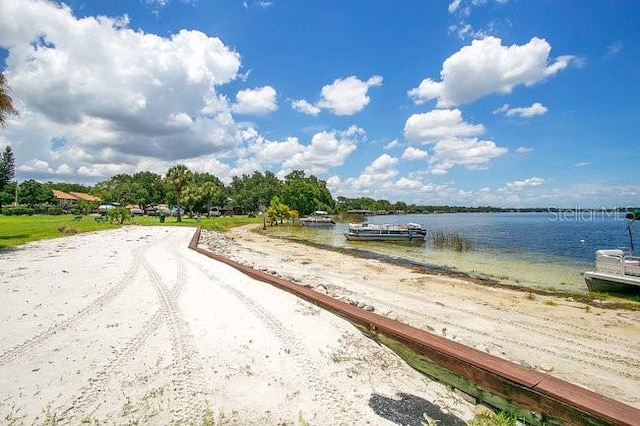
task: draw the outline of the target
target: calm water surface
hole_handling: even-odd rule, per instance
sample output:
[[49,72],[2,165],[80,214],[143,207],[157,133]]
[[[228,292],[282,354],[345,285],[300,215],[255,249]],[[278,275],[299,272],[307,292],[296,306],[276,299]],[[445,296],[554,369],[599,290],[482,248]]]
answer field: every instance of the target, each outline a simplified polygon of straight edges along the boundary
[[349,247],[424,263],[452,268],[462,271],[483,275],[506,283],[540,288],[575,291],[587,291],[582,272],[593,268],[595,249],[629,247],[629,240],[623,215],[603,212],[577,213],[489,213],[374,216],[367,219],[368,223],[401,223],[412,222],[421,224],[430,232],[455,232],[473,242],[473,249],[462,253],[433,247],[428,241],[421,245],[384,242],[359,242],[347,241],[343,235],[349,225],[345,223],[338,223],[334,229],[317,229],[301,227],[285,227],[275,230],[276,234],[300,238],[337,247]]

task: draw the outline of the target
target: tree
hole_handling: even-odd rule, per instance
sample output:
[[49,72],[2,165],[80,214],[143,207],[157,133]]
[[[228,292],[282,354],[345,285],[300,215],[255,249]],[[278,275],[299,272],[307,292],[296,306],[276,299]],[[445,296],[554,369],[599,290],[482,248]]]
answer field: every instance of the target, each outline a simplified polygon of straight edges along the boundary
[[201,201],[206,209],[207,213],[211,211],[214,200],[218,199],[219,195],[223,192],[220,187],[213,182],[205,182],[199,186],[201,198]]
[[130,196],[132,184],[132,176],[125,174],[119,174],[111,177],[109,180],[101,182],[95,185],[94,191],[103,201],[115,201],[124,204],[128,204],[132,202],[131,199],[134,197]]
[[[13,178],[15,174],[15,159],[11,147],[7,146],[0,157],[0,192],[2,192],[6,186],[10,183]],[[2,208],[2,204],[0,200],[0,209]]]
[[326,186],[326,182],[313,175],[306,177],[304,171],[300,170],[294,170],[286,176],[281,191],[283,202],[299,212],[303,215],[307,215],[316,210],[323,210],[332,211],[335,207],[335,202]]
[[[109,180],[97,183],[92,191],[104,200],[116,201],[124,205],[133,204],[138,206],[143,209],[151,205],[160,203],[164,201],[166,190],[161,176],[152,172],[145,171],[136,173],[132,176],[125,174],[119,174],[112,177]],[[87,191],[78,191],[81,192],[89,192]]]
[[214,204],[215,205],[223,206],[226,202],[227,196],[223,183],[215,176],[208,173],[193,173],[193,185],[197,186],[199,192],[199,196],[194,206],[195,210],[209,212]]
[[232,199],[235,205],[245,212],[249,213],[259,211],[269,205],[270,201],[274,196],[279,194],[282,183],[272,172],[268,171],[263,174],[257,171],[250,175],[242,175],[242,177],[233,176],[230,191]]
[[32,207],[43,204],[50,203],[54,201],[53,193],[48,187],[32,179],[25,181],[19,186],[18,199],[18,203],[28,205]]
[[291,216],[291,210],[286,204],[282,203],[278,196],[274,196],[271,200],[269,206],[266,211],[266,214],[270,221],[271,227],[275,223],[276,225],[279,220],[282,225],[283,219],[289,219]]
[[171,167],[167,172],[165,178],[165,182],[169,190],[171,190],[175,195],[177,207],[177,222],[181,222],[181,196],[183,191],[188,185],[192,181],[193,175],[186,165],[178,164]]
[[116,222],[123,225],[125,221],[131,221],[131,216],[130,211],[126,208],[120,206],[107,210],[106,215],[110,223]]
[[16,188],[17,183],[14,181],[7,184],[4,189],[0,190],[0,210],[2,205],[9,204],[15,200]]
[[186,211],[189,213],[189,217],[193,217],[193,212],[196,205],[198,203],[202,196],[201,192],[199,187],[193,184],[188,184],[182,191],[181,198],[182,204],[186,207]]
[[166,189],[162,181],[162,177],[154,172],[144,171],[133,174],[131,181],[131,188],[132,197],[135,201],[133,203],[138,205],[143,209],[155,204],[162,203],[165,199]]
[[8,94],[9,90],[4,74],[0,73],[0,127],[5,127],[7,118],[12,115],[15,116],[19,115],[19,112],[15,109],[13,105],[13,101],[10,95]]
[[87,193],[92,194],[94,190],[91,186],[76,183],[54,182],[50,181],[45,184],[49,189],[53,189],[58,190],[69,193],[70,192],[74,192]]

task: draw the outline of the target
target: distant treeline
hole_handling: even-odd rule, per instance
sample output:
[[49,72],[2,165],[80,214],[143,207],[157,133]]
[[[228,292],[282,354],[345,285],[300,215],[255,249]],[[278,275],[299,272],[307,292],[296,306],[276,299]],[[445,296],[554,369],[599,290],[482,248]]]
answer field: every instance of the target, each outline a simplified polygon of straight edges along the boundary
[[481,206],[472,207],[464,206],[434,205],[428,205],[408,204],[404,202],[391,202],[387,200],[376,200],[367,197],[353,198],[349,198],[338,196],[336,206],[339,212],[356,211],[382,212],[393,213],[419,214],[448,213],[506,213],[510,212],[517,213],[548,213],[571,212],[623,212],[637,209],[630,207],[598,208],[589,208],[529,207],[524,208]]
[[[545,207],[507,208],[487,206],[460,206],[417,204],[410,204],[401,201],[393,202],[383,199],[376,200],[368,197],[351,198],[340,196],[335,199],[330,192],[325,181],[299,170],[292,171],[282,179],[271,172],[247,174],[233,177],[231,182],[226,185],[216,176],[206,173],[191,172],[185,165],[176,165],[167,171],[166,177],[146,170],[132,175],[120,174],[94,185],[54,182],[40,183],[34,180],[28,180],[21,183],[9,182],[0,191],[0,206],[14,204],[25,207],[40,208],[57,205],[59,201],[54,198],[51,190],[85,193],[97,196],[103,201],[111,201],[126,205],[136,205],[143,209],[158,204],[180,205],[193,212],[209,212],[212,206],[219,206],[238,214],[250,214],[263,211],[270,206],[275,197],[286,206],[301,215],[307,215],[316,210],[323,210],[333,214],[342,214],[355,211],[366,214],[403,214],[479,213],[516,212],[520,213],[619,212],[634,210],[628,207],[618,207],[610,209],[596,209]],[[86,205],[82,209],[91,210],[98,206]]]

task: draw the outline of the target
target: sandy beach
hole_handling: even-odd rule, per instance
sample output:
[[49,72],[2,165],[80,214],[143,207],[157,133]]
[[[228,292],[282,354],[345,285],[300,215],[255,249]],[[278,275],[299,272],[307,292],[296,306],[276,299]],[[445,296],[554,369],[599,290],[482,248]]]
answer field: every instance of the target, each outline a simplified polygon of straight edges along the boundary
[[[442,384],[429,380],[403,363],[395,354],[360,334],[351,324],[308,303],[188,249],[194,228],[125,226],[121,229],[38,242],[0,253],[0,418],[7,424],[111,424],[354,425],[420,425],[424,414],[445,424],[462,425],[474,416],[475,405]],[[567,380],[635,407],[640,407],[640,312],[592,307],[576,301],[483,286],[444,276],[428,275],[374,260],[366,260],[255,234],[247,226],[225,233],[203,232],[199,245],[237,261],[276,274],[370,310]]]
[[424,413],[447,424],[462,424],[473,416],[474,406],[446,387],[427,379],[404,364],[393,353],[362,336],[353,326],[341,319],[272,286],[250,279],[237,271],[188,249],[194,228],[126,226],[121,229],[38,242],[0,253],[0,417],[5,424],[154,424],[312,425],[395,424],[419,425]]
[[343,300],[374,308],[375,312],[523,365],[539,370],[640,409],[640,312],[593,306],[570,299],[480,285],[452,277],[419,273],[407,268],[378,261],[353,257],[261,235],[251,231],[251,226],[234,229],[227,234],[204,233],[200,242],[209,249],[239,262],[276,273],[294,281],[317,288]]

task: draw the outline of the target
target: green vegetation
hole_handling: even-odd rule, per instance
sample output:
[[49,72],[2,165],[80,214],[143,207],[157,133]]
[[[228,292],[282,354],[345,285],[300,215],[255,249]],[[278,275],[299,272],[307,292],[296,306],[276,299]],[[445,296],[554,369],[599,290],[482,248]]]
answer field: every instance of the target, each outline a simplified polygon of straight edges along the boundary
[[491,413],[487,412],[478,415],[467,424],[470,426],[515,426],[518,424],[517,419],[513,416],[507,413],[501,411],[497,413]]
[[167,217],[164,223],[160,224],[158,217],[142,216],[132,217],[130,223],[135,225],[152,226],[162,225],[165,226],[180,226],[195,227],[199,226],[203,229],[221,232],[225,232],[232,228],[250,224],[262,225],[262,218],[250,217],[246,215],[239,215],[237,216],[227,216],[212,218],[183,217],[181,222],[177,222],[177,217]]
[[130,212],[127,208],[123,207],[118,207],[111,209],[106,212],[106,216],[110,223],[114,223],[123,224],[131,220],[131,216]]
[[[0,156],[0,192],[2,192],[8,185],[14,177],[15,171],[15,159],[11,147],[7,146]],[[4,124],[4,114],[2,113],[3,107],[0,107],[0,124]],[[3,200],[0,196],[0,210],[2,207]],[[1,91],[4,81],[0,80],[0,88]],[[1,102],[4,94],[0,91],[0,100]],[[1,74],[0,74],[0,79],[5,77]]]
[[[499,426],[510,426],[516,423],[497,423],[505,419],[518,419],[523,424],[538,425],[545,424],[551,426],[559,425],[559,422],[551,418],[545,418],[543,422],[537,414],[518,407],[512,402],[500,396],[478,386],[464,377],[446,369],[436,362],[417,353],[397,340],[378,332],[371,333],[367,328],[354,324],[359,330],[369,337],[392,350],[413,368],[426,375],[476,398],[477,401],[499,410],[496,415],[487,415],[494,423],[469,423],[478,426],[492,425]],[[505,391],[512,385],[507,381],[502,381]],[[484,418],[478,420],[478,415],[475,420],[484,421]]]
[[471,250],[473,243],[470,239],[462,237],[458,233],[454,232],[435,231],[429,235],[429,240],[432,245],[437,248],[447,248],[452,249],[459,252]]
[[77,229],[78,232],[90,232],[100,230],[117,228],[118,227],[107,222],[98,223],[90,217],[86,217],[81,220],[74,221],[74,216],[70,215],[52,216],[45,215],[23,216],[6,216],[2,215],[0,218],[0,248],[14,247],[38,240],[55,238],[70,233],[68,232],[62,233],[58,230],[64,227]]
[[289,220],[290,219],[298,217],[298,212],[292,209],[288,206],[280,201],[280,199],[278,196],[274,196],[271,200],[270,204],[266,211],[266,216],[269,220],[271,226],[278,223],[282,224],[285,219]]
[[108,180],[96,184],[93,188],[89,187],[82,189],[66,187],[57,185],[55,186],[48,185],[53,189],[58,189],[65,192],[81,192],[90,193],[99,197],[104,201],[113,201],[121,203],[123,205],[136,205],[142,208],[151,205],[165,202],[167,198],[167,188],[161,176],[152,172],[138,172],[133,175],[119,174],[112,177]]
[[[36,214],[45,212],[47,207],[56,206],[59,202],[53,195],[53,190],[85,193],[95,196],[104,202],[118,203],[122,206],[135,207],[146,211],[152,207],[162,204],[166,206],[180,206],[178,220],[182,220],[182,213],[186,213],[191,217],[195,215],[207,214],[215,207],[224,214],[254,214],[266,211],[275,197],[279,197],[279,202],[289,207],[287,211],[296,211],[306,216],[316,210],[335,211],[335,203],[324,181],[312,175],[308,176],[301,170],[296,170],[288,174],[283,181],[270,172],[255,172],[251,175],[233,176],[230,185],[225,186],[219,178],[208,173],[191,172],[184,164],[176,164],[169,169],[164,177],[152,172],[138,172],[133,175],[119,174],[92,186],[53,182],[41,183],[34,180],[28,180],[21,183],[11,181],[13,174],[8,172],[12,161],[6,160],[7,171],[0,174],[5,178],[0,187],[0,204],[16,204],[20,207],[33,208]],[[97,211],[99,203],[80,200],[71,205],[64,205],[65,213],[84,214]]]
[[281,188],[281,199],[287,206],[303,215],[307,215],[317,210],[332,211],[335,209],[335,201],[326,186],[326,182],[319,179],[312,175],[307,177],[304,171],[296,170],[285,176],[285,180]]
[[[179,164],[170,168],[167,172],[165,179],[168,188],[173,191],[178,206],[182,205],[181,201],[183,190],[186,192],[193,180],[193,174],[184,164]],[[177,209],[177,222],[182,222],[181,213],[181,209]],[[193,190],[194,194],[195,190]]]
[[[89,232],[118,228],[120,224],[107,221],[97,222],[93,216],[82,216],[66,215],[53,216],[45,215],[21,216],[10,216],[0,215],[0,249],[14,247],[38,240],[55,238],[76,233]],[[253,223],[258,224],[262,223],[261,219],[253,217],[240,216],[232,217],[206,218],[199,219],[193,218],[184,218],[182,222],[178,223],[176,217],[168,217],[162,225],[171,226],[188,226],[195,227],[200,226],[204,229],[224,232],[234,227]],[[140,216],[142,217],[132,217],[127,223],[150,226],[161,225],[157,217]]]
[[259,172],[255,172],[251,175],[243,175],[239,177],[234,177],[227,191],[228,195],[234,206],[239,210],[246,213],[254,213],[263,211],[270,206],[274,197],[278,196],[278,201],[302,215],[307,215],[317,210],[335,211],[335,203],[324,181],[319,179],[315,175],[307,176],[303,170],[296,170],[285,176],[284,182],[280,181],[272,172],[267,171],[264,175]]
[[6,78],[4,74],[0,72],[0,127],[4,127],[9,116],[16,116],[20,114],[13,105],[13,101],[9,93],[10,90],[7,84]]

